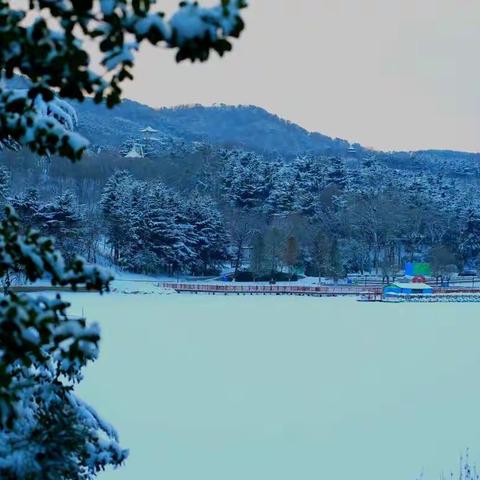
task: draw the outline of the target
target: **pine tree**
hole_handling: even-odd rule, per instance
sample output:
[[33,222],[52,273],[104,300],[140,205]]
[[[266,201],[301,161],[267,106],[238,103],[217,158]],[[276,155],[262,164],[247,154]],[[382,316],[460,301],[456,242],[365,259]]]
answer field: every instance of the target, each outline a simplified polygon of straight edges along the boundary
[[40,207],[39,194],[37,188],[28,188],[25,192],[10,199],[9,202],[13,207],[21,219],[24,227],[27,230],[32,228],[39,229],[42,223],[39,221],[38,214]]
[[72,193],[67,191],[55,198],[53,202],[39,206],[36,216],[37,220],[40,224],[39,229],[42,234],[56,237],[57,246],[68,260],[73,258],[75,252],[79,253],[83,251],[83,236],[84,220],[79,212],[75,198]]
[[251,209],[259,207],[268,195],[268,191],[269,181],[268,176],[269,170],[262,159],[255,153],[239,151],[233,151],[225,154],[226,158],[225,160],[226,164],[223,176],[223,192],[229,204],[240,209]]
[[153,253],[146,250],[145,239],[147,231],[146,223],[144,217],[148,187],[145,182],[131,181],[128,191],[124,191],[125,198],[119,204],[124,215],[119,227],[124,236],[124,249],[120,263],[122,267],[130,271],[142,273],[159,273],[155,270],[156,260]]
[[186,215],[193,228],[193,238],[192,247],[196,254],[197,260],[196,264],[192,270],[204,274],[208,273],[211,270],[215,271],[227,257],[226,246],[228,242],[227,236],[220,213],[211,199],[195,195],[187,204],[187,208]]
[[187,222],[185,207],[177,196],[161,183],[155,185],[148,192],[143,216],[145,223],[144,242],[145,250],[153,254],[155,259],[154,266],[158,271],[162,270],[172,274],[194,264],[199,259],[193,248],[195,240],[192,226]]
[[295,182],[297,189],[295,199],[295,210],[308,217],[312,217],[317,213],[319,205],[319,197],[326,184],[327,176],[325,164],[318,159],[307,157],[296,159],[295,164],[296,173]]
[[131,185],[135,182],[133,178],[126,170],[117,170],[107,181],[103,191],[100,205],[105,219],[108,240],[112,248],[112,257],[114,262],[118,264],[120,261],[126,238],[125,223],[128,217],[128,205]]
[[459,250],[464,261],[466,262],[475,258],[480,254],[480,214],[476,211],[471,209],[466,213],[464,226],[460,235],[460,239]]
[[284,215],[293,212],[295,208],[296,201],[298,194],[297,184],[295,176],[295,172],[290,166],[283,166],[273,177],[273,184],[265,204],[264,211],[268,214],[275,214]]
[[345,188],[347,184],[347,177],[346,173],[345,166],[341,159],[334,157],[329,160],[327,175],[327,182],[331,185],[335,185],[341,190]]

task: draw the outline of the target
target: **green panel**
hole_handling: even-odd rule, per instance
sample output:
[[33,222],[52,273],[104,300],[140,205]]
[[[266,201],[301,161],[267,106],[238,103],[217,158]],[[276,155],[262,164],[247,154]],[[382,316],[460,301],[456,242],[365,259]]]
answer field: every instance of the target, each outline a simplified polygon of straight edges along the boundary
[[431,267],[429,263],[414,263],[413,266],[413,274],[416,275],[430,276],[431,274]]

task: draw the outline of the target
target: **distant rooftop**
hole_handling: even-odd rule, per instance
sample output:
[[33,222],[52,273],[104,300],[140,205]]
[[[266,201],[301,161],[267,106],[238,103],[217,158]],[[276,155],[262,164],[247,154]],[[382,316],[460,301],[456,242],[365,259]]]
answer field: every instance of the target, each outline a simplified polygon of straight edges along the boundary
[[429,285],[424,283],[404,282],[396,282],[389,285],[387,286],[393,287],[391,286],[397,287],[402,289],[419,290],[431,289],[432,287]]
[[159,131],[149,126],[145,128],[140,130],[143,133],[155,133]]

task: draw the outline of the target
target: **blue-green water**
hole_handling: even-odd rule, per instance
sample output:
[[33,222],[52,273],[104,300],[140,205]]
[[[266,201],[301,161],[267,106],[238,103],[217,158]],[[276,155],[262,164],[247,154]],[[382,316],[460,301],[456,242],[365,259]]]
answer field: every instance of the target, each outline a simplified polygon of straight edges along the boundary
[[100,476],[104,480],[275,480],[318,479],[413,480],[424,470],[426,478],[437,479],[442,471],[456,470],[459,456],[467,446],[480,455],[480,306],[473,304],[361,304],[352,299],[324,299],[297,297],[254,297],[130,295],[100,296],[80,294],[71,298],[78,314],[83,307],[88,318],[101,320],[103,335],[101,359],[89,368],[79,393],[119,430],[123,445],[132,450],[125,468]]

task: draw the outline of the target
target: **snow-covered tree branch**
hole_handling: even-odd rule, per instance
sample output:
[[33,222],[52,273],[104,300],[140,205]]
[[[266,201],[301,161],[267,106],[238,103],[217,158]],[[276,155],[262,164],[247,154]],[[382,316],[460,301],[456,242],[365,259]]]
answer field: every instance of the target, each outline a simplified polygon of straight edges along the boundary
[[[135,53],[143,42],[164,46],[176,50],[176,60],[207,61],[212,50],[221,55],[232,49],[231,39],[239,37],[244,25],[239,11],[246,6],[245,0],[223,0],[215,7],[205,8],[194,2],[181,2],[177,11],[168,18],[155,7],[155,2],[148,0],[103,0],[97,1],[37,0],[29,2],[29,10],[12,9],[7,1],[0,0],[0,71],[7,80],[16,74],[26,76],[32,83],[28,90],[11,90],[4,84],[0,84],[0,139],[18,142],[41,154],[59,154],[74,160],[80,158],[88,143],[72,131],[75,124],[75,117],[68,104],[58,98],[84,99],[89,94],[98,103],[104,102],[111,107],[120,101],[122,81],[133,78],[131,71],[135,58]],[[96,72],[85,46],[87,40],[97,46],[101,57],[101,72]],[[27,23],[27,13],[35,13],[34,21]]]
[[[0,148],[18,149],[24,146],[41,155],[61,155],[74,161],[80,159],[89,143],[74,131],[77,123],[75,111],[65,99],[83,100],[87,96],[110,107],[120,102],[122,82],[131,78],[136,52],[143,42],[166,47],[176,51],[176,60],[206,61],[213,50],[221,56],[232,48],[231,39],[239,37],[244,25],[239,11],[246,6],[244,0],[220,0],[217,6],[205,9],[196,2],[182,2],[176,12],[168,18],[156,8],[153,0],[29,0],[23,8],[14,8],[9,1],[0,0]],[[73,386],[82,379],[82,368],[97,357],[100,334],[98,325],[88,325],[85,319],[67,315],[68,304],[58,296],[54,299],[12,293],[10,286],[10,274],[21,271],[30,282],[48,276],[53,285],[80,287],[101,292],[109,289],[110,274],[74,255],[68,263],[55,248],[53,240],[33,230],[23,230],[13,209],[7,206],[4,220],[0,223],[0,273],[5,291],[0,301],[0,478],[5,479],[76,479],[89,480],[108,465],[119,466],[128,454],[120,447],[116,432],[73,394]],[[95,45],[100,54],[100,65],[94,65],[85,47]],[[10,81],[17,74],[26,80],[25,88],[14,88]],[[8,178],[4,175],[1,184],[7,184]],[[42,213],[48,217],[53,207]],[[199,261],[211,261],[205,255]],[[206,227],[199,225],[202,234]]]
[[[232,49],[230,38],[237,38],[243,30],[244,25],[239,11],[246,6],[245,0],[221,0],[216,7],[204,8],[196,2],[181,2],[178,10],[167,20],[164,13],[155,8],[155,1],[124,0],[76,1],[31,0],[29,9],[39,15],[30,25],[24,25],[27,11],[10,9],[9,2],[0,1],[0,20],[4,28],[0,31],[1,63],[8,78],[15,73],[21,73],[45,87],[58,88],[61,97],[82,99],[84,95],[93,93],[99,102],[107,97],[110,102],[117,103],[119,99],[117,87],[125,78],[132,78],[129,70],[134,61],[133,53],[143,41],[156,45],[161,43],[169,48],[175,48],[177,60],[206,61],[212,49],[221,55]],[[84,48],[85,39],[93,39],[102,54],[101,64],[114,75],[112,81],[106,80],[92,70],[88,53]],[[47,23],[47,16],[57,20],[55,30]]]

